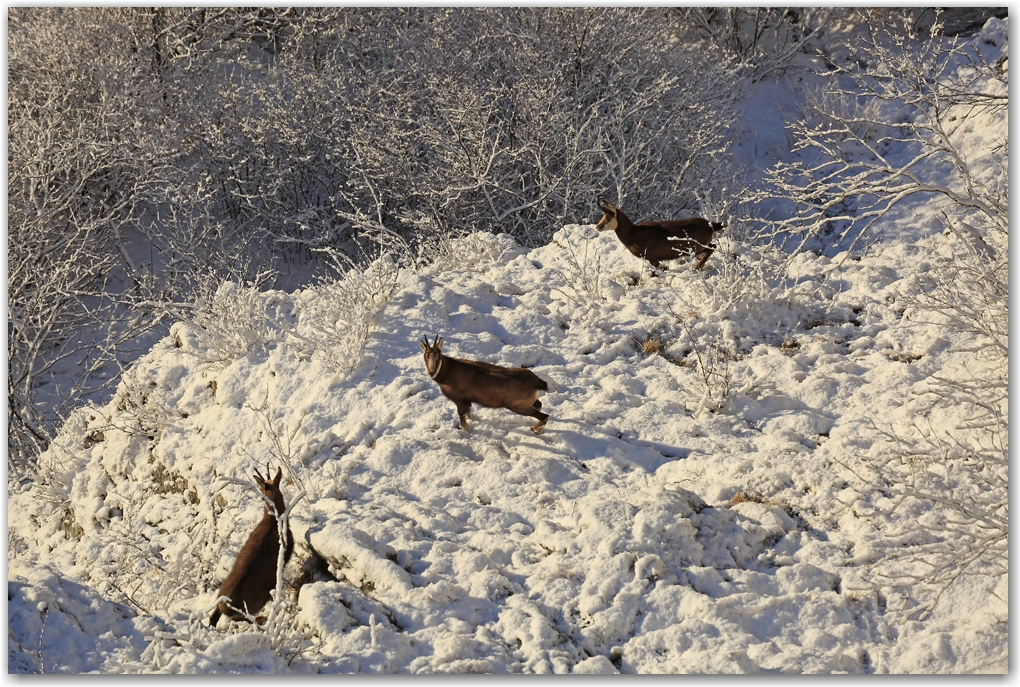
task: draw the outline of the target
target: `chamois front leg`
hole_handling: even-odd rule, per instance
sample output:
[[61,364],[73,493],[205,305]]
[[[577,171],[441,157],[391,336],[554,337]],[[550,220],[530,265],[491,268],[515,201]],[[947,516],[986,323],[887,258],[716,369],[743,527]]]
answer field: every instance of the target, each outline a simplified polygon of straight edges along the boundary
[[699,253],[700,259],[695,268],[697,270],[702,270],[706,262],[710,256],[714,251],[711,247],[705,247],[703,251]]
[[662,276],[665,272],[660,260],[656,259],[648,258],[646,253],[644,257],[651,266],[651,277],[658,277]]
[[466,419],[469,417],[472,403],[468,401],[455,401],[460,421],[460,428],[467,430],[469,427]]

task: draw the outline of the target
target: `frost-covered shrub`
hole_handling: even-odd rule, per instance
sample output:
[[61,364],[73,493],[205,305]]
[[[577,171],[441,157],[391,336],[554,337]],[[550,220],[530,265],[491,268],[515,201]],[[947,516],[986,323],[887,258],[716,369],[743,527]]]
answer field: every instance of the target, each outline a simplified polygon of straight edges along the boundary
[[[340,60],[325,71],[338,92],[355,92],[340,105],[349,128],[339,143],[349,151],[340,157],[349,183],[338,191],[335,211],[357,234],[389,246],[397,235],[409,241],[429,238],[437,231],[455,234],[479,229],[510,234],[522,246],[541,245],[556,228],[589,214],[595,196],[604,193],[639,204],[646,211],[670,214],[693,205],[695,187],[715,188],[726,162],[724,132],[731,118],[729,98],[732,84],[720,66],[692,43],[677,42],[672,17],[657,9],[562,8],[491,8],[460,10],[413,8],[379,17],[370,9],[348,18],[362,36],[358,62],[373,61],[373,66],[351,73]],[[369,96],[378,104],[369,109],[353,104]],[[415,82],[414,89],[389,87],[408,80]]]
[[499,264],[522,251],[513,238],[506,234],[494,234],[486,232],[474,232],[458,238],[441,235],[433,249],[434,256],[429,264],[422,267],[419,271],[426,274],[435,274],[454,269],[465,269],[477,272],[483,271],[495,264]]
[[562,248],[561,267],[551,268],[561,279],[564,286],[555,288],[571,300],[581,304],[596,303],[609,300],[615,295],[616,299],[623,293],[623,287],[617,282],[609,277],[605,252],[610,239],[615,243],[615,236],[600,235],[591,225],[577,225],[562,229],[554,235],[552,242]]
[[[701,271],[685,270],[669,279],[678,301],[690,305],[697,304],[697,309],[704,313],[733,313],[787,297],[788,281],[784,268],[787,257],[772,244],[756,245],[752,230],[748,223],[725,210],[706,212],[706,216],[725,218],[726,226],[714,239],[716,248]],[[687,266],[691,269],[694,264],[692,260]]]
[[788,67],[795,56],[804,51],[810,40],[829,28],[849,11],[844,8],[735,7],[678,7],[671,10],[684,19],[682,25],[685,31],[698,35],[716,47],[721,57],[737,68],[742,75],[759,81],[774,71]]
[[807,89],[804,98],[794,105],[798,118],[797,128],[802,127],[806,130],[828,130],[834,141],[845,143],[841,151],[844,155],[867,154],[867,149],[855,146],[854,142],[859,140],[874,144],[884,138],[898,134],[899,125],[906,124],[904,113],[894,105],[875,98],[861,99],[828,81],[811,89]]
[[288,329],[296,346],[310,356],[318,353],[340,373],[351,372],[360,364],[362,353],[368,338],[372,320],[389,299],[396,286],[399,268],[387,253],[363,268],[349,265],[342,277],[305,290],[297,298],[299,313],[297,326]]
[[[1008,573],[1008,535],[1009,525],[1008,482],[1009,476],[1007,422],[1001,408],[1005,401],[1006,385],[991,393],[965,381],[930,385],[933,404],[964,411],[962,420],[940,427],[931,418],[908,427],[876,428],[877,440],[871,452],[863,460],[863,483],[856,487],[862,498],[854,503],[861,517],[890,517],[893,513],[913,515],[900,521],[911,523],[884,531],[875,540],[877,559],[871,566],[873,587],[893,587],[904,602],[891,608],[900,619],[924,620],[931,615],[947,588],[968,575],[1000,576]],[[947,417],[946,411],[935,416]],[[959,417],[958,411],[947,415]]]
[[255,286],[243,286],[231,281],[221,283],[213,294],[200,297],[191,308],[187,324],[189,330],[195,334],[195,346],[185,346],[185,350],[206,363],[226,364],[238,357],[265,345],[275,338],[275,333],[271,330],[266,311],[266,296]]
[[677,316],[678,322],[685,333],[690,352],[679,364],[692,370],[696,381],[696,391],[687,402],[688,410],[693,411],[696,420],[706,411],[715,411],[723,408],[732,396],[736,393],[734,364],[736,357],[736,352],[732,345],[727,345],[726,337],[717,329],[706,331],[693,324],[693,318]]
[[[859,506],[864,515],[918,512],[908,525],[884,534],[875,545],[880,554],[874,566],[883,584],[909,589],[904,598],[920,598],[920,606],[897,609],[903,617],[924,619],[932,613],[944,592],[964,575],[977,574],[996,576],[1008,573],[1009,490],[1008,429],[1008,337],[1009,315],[1008,235],[994,226],[984,240],[972,227],[955,225],[947,220],[951,240],[945,256],[917,280],[916,290],[902,297],[913,321],[930,323],[972,336],[971,343],[960,352],[969,360],[929,379],[918,393],[924,404],[918,420],[909,426],[891,426],[880,421],[875,424],[876,444],[864,461]],[[889,495],[893,503],[876,503],[875,494]]]
[[29,470],[56,433],[56,428],[72,409],[92,396],[112,391],[119,367],[132,349],[131,341],[154,325],[149,308],[136,307],[146,296],[131,256],[129,235],[140,225],[145,209],[159,197],[171,158],[148,125],[157,96],[134,49],[138,30],[145,20],[137,13],[119,8],[29,8],[12,9],[9,15],[8,183],[7,187],[9,467],[15,472]]
[[902,30],[865,39],[850,52],[858,55],[857,66],[832,72],[852,86],[836,86],[816,107],[822,118],[795,124],[794,134],[805,161],[779,165],[769,174],[777,196],[793,201],[794,213],[776,224],[777,234],[792,238],[796,252],[810,245],[860,245],[906,199],[930,203],[948,238],[932,266],[916,277],[911,288],[900,294],[900,304],[910,320],[944,327],[958,341],[966,341],[966,359],[919,387],[920,413],[910,425],[875,418],[872,447],[861,459],[854,512],[877,517],[909,513],[910,524],[878,537],[871,584],[899,587],[906,604],[896,609],[901,619],[929,617],[947,587],[969,574],[1000,575],[1007,571],[1008,517],[1008,244],[1007,105],[1008,67],[1004,21],[991,18],[973,41],[943,38],[938,13],[928,36],[918,37],[905,19]]

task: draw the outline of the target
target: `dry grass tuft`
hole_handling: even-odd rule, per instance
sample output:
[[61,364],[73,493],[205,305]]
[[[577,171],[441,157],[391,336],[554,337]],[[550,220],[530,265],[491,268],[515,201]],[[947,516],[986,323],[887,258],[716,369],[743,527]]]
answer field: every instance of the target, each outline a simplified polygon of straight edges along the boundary
[[733,497],[730,502],[730,505],[734,505],[745,502],[765,503],[764,499],[760,496],[756,494],[748,492],[740,492]]
[[896,352],[887,354],[887,357],[891,360],[909,364],[918,360],[923,357],[921,354],[901,353]]
[[655,355],[661,353],[665,347],[661,338],[647,333],[643,338],[632,337],[635,347],[643,353],[647,355]]
[[801,346],[800,342],[791,338],[786,338],[780,347],[781,350],[784,354],[791,355],[800,350]]

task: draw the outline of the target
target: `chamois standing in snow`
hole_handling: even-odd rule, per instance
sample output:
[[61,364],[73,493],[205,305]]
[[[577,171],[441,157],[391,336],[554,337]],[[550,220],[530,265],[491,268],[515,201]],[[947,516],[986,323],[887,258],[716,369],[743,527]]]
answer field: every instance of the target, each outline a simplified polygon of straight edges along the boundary
[[[258,612],[270,598],[270,592],[275,586],[280,539],[277,517],[285,512],[285,505],[280,486],[282,467],[278,469],[276,476],[270,481],[271,469],[267,466],[267,476],[263,477],[257,470],[254,477],[264,495],[273,505],[266,504],[264,516],[240,551],[231,571],[220,587],[219,594],[230,598],[230,605],[237,609],[246,610],[250,615]],[[222,613],[235,620],[247,620],[246,616],[220,601],[210,618],[210,625],[215,627]],[[286,564],[292,554],[294,542],[288,525],[286,533],[286,544],[284,558]],[[261,616],[255,619],[261,624],[266,619]]]
[[716,247],[711,243],[716,232],[721,232],[725,225],[715,222],[710,222],[702,218],[642,223],[636,225],[617,207],[600,197],[597,202],[604,215],[595,227],[600,231],[615,231],[618,237],[631,253],[640,258],[646,259],[658,270],[661,261],[674,259],[684,255],[693,254],[700,257],[695,269],[700,270]]
[[442,354],[443,339],[437,336],[433,344],[429,345],[427,335],[420,343],[423,350],[426,370],[430,377],[438,383],[442,393],[456,404],[461,428],[467,429],[466,418],[473,402],[491,408],[505,408],[522,415],[534,417],[540,421],[530,429],[537,433],[546,425],[549,415],[540,411],[542,405],[538,398],[540,390],[548,391],[548,384],[531,371],[523,368],[509,368],[478,361],[454,358]]

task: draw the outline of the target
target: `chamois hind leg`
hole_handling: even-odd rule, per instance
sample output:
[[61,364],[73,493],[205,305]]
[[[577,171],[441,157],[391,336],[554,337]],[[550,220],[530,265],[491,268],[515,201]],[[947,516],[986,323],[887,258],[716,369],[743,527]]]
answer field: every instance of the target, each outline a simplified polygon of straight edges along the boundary
[[510,410],[520,415],[534,417],[541,421],[531,428],[537,434],[547,422],[549,415],[540,411],[541,404],[537,399],[530,404],[525,400],[520,400],[506,407]]

